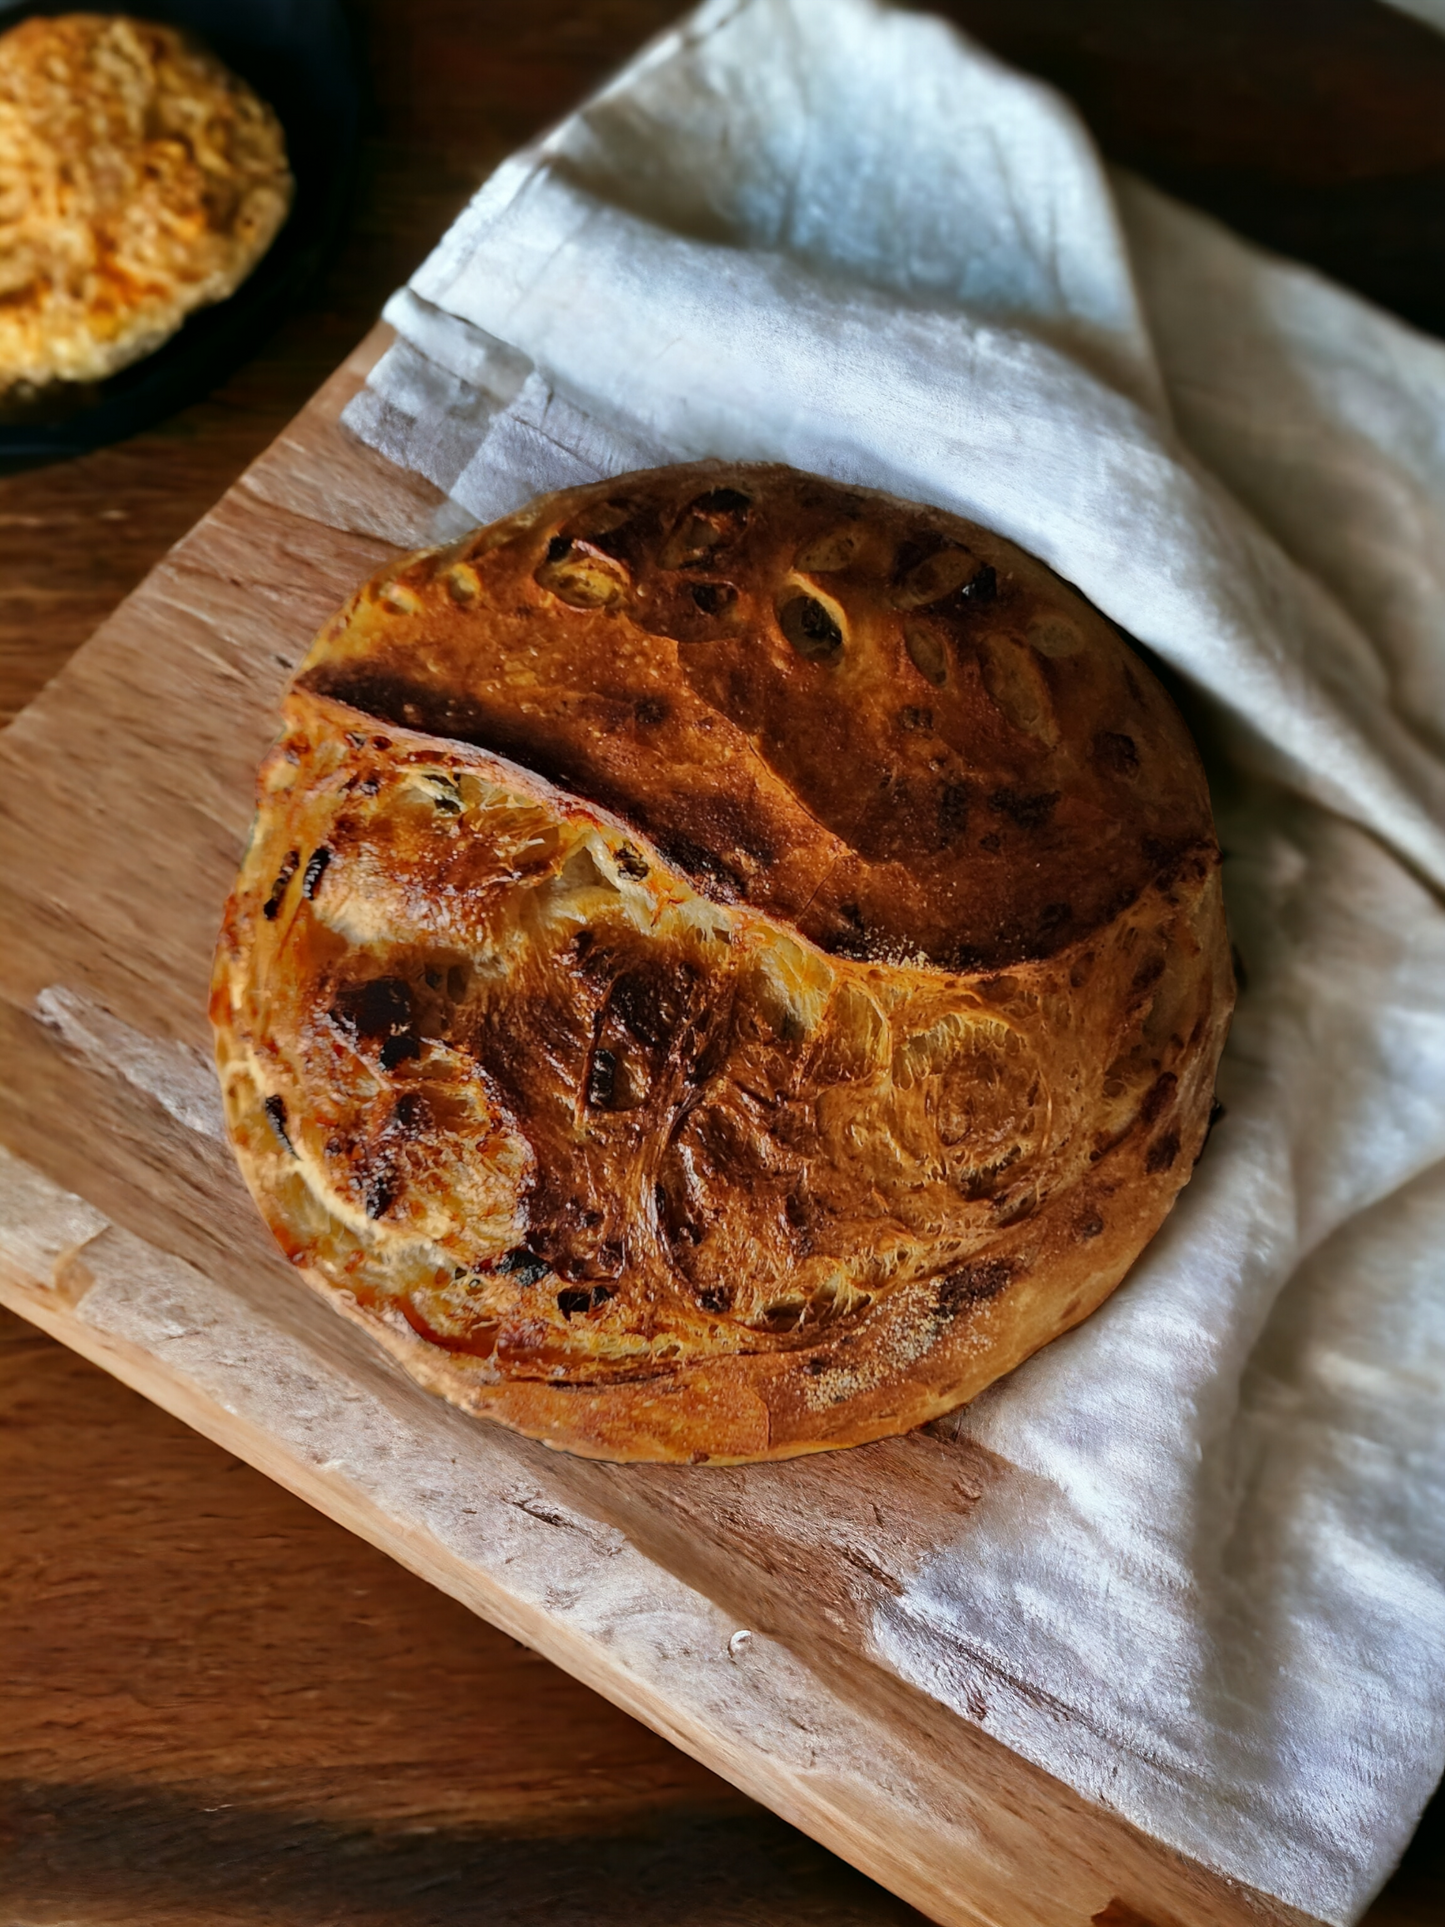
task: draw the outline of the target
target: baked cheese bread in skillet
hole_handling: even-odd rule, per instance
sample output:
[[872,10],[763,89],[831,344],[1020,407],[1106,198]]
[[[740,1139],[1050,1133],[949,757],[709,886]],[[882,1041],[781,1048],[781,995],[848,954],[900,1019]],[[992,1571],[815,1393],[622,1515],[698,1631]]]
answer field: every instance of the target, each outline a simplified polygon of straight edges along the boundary
[[218,60],[173,28],[118,15],[80,14],[29,18],[0,36],[0,396],[45,392],[55,383],[96,382],[157,348],[197,308],[229,297],[269,248],[290,209],[293,187],[282,130],[272,110]]
[[1203,1145],[1233,990],[1209,797],[1198,755],[1173,701],[1111,624],[1038,560],[957,516],[776,467],[699,464],[634,475],[548,497],[449,548],[407,557],[364,586],[324,630],[292,684],[216,960],[212,1008],[229,1124],[246,1179],[287,1257],[437,1393],[549,1444],[602,1458],[725,1461],[779,1458],[898,1434],[958,1405],[1089,1313],[1113,1290],[1169,1210]]

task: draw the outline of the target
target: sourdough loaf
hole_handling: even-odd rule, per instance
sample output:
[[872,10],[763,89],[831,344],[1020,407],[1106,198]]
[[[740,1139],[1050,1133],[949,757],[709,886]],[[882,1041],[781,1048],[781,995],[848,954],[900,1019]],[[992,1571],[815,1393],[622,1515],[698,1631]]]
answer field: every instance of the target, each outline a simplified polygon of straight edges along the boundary
[[407,557],[366,585],[325,629],[294,681],[218,951],[212,1004],[230,1127],[247,1180],[287,1256],[438,1393],[552,1444],[610,1459],[749,1460],[852,1444],[908,1429],[965,1400],[1100,1304],[1159,1226],[1201,1151],[1233,992],[1208,792],[1197,753],[1173,703],[1139,656],[1085,599],[1011,543],[946,513],[778,468],[702,465],[639,474],[547,498],[447,549]]

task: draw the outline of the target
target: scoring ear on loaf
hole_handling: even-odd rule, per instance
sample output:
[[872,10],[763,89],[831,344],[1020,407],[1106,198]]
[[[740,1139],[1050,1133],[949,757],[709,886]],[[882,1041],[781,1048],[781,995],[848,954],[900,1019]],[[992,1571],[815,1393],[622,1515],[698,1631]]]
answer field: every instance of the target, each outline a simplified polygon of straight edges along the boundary
[[256,1198],[291,1259],[438,1392],[548,1442],[604,1457],[742,1460],[846,1445],[904,1430],[964,1400],[1099,1304],[1160,1224],[1202,1144],[1233,993],[1207,787],[1186,727],[1155,677],[1102,616],[1042,564],[958,517],[777,468],[697,465],[626,477],[548,498],[448,549],[407,558],[368,583],[324,631],[294,682],[218,953],[212,1005],[233,1139]]

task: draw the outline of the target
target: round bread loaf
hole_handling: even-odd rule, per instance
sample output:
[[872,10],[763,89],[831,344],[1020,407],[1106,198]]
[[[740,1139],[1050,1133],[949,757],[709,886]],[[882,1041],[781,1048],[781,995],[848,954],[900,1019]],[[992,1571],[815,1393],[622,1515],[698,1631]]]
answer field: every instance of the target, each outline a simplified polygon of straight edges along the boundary
[[171,28],[119,16],[77,14],[27,19],[0,37],[0,392],[44,389],[53,382],[96,382],[158,347],[194,309],[231,294],[269,247],[289,210],[293,188],[281,129],[270,109],[218,61]]
[[1039,561],[955,516],[778,468],[699,465],[636,475],[550,497],[450,548],[409,557],[367,584],[325,629],[294,681],[218,951],[212,1006],[230,1128],[248,1181],[286,1254],[438,1393],[552,1445],[614,1459],[755,1460],[853,1444],[906,1430],[964,1401],[1099,1305],[1161,1223],[1202,1147],[1233,991],[1208,793],[1196,749],[1167,693],[1105,619]]

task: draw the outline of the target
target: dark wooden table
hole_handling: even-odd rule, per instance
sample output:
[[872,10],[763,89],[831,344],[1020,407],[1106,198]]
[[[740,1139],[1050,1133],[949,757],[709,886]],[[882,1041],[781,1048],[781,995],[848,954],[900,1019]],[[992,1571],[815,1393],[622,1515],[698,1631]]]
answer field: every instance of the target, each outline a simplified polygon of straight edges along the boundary
[[[20,1321],[0,1313],[0,1927],[167,1927],[195,1923],[622,1927],[878,1927],[919,1917],[586,1690]],[[124,446],[0,482],[0,722],[11,716],[282,427],[348,350],[498,159],[570,106],[676,11],[673,0],[361,0],[354,13],[372,92],[360,187],[346,244],[311,299],[219,393]],[[1062,84],[1082,106],[1105,151],[1269,245],[1311,261],[1424,327],[1445,333],[1445,38],[1366,0],[958,0],[942,8],[1009,58]],[[1438,1927],[1445,1918],[1445,1817],[1436,1803],[1370,1927]]]

